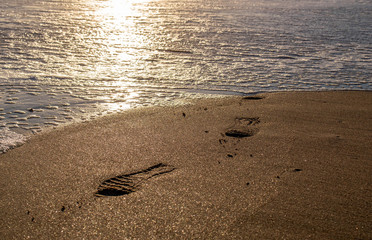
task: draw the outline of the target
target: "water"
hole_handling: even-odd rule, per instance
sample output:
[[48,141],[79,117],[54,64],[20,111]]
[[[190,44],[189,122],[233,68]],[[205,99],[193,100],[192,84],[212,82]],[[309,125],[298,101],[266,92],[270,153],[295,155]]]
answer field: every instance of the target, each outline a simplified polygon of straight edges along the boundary
[[190,98],[219,96],[223,94],[246,94],[284,90],[371,90],[372,56],[372,1],[365,0],[176,0],[0,0],[0,152],[5,150],[23,141],[24,135],[41,131],[46,128],[83,120],[140,106],[176,104]]

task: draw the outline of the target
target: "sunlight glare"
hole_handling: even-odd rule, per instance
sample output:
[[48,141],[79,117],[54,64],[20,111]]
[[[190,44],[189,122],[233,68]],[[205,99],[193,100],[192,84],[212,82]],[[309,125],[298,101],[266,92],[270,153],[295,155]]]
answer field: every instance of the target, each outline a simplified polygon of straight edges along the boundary
[[140,94],[133,89],[133,83],[127,76],[128,69],[133,69],[139,67],[137,63],[139,59],[147,58],[147,45],[151,42],[150,37],[143,33],[138,27],[138,19],[147,18],[148,13],[147,8],[143,5],[150,0],[107,0],[109,1],[100,2],[99,6],[95,12],[95,16],[98,29],[99,27],[100,37],[95,39],[102,45],[100,49],[102,58],[104,58],[104,62],[112,62],[110,66],[103,69],[96,67],[96,72],[112,73],[113,78],[117,81],[110,81],[109,85],[115,84],[117,93],[112,95],[111,99],[101,99],[107,102],[104,107],[109,111],[118,111],[127,109],[134,105]]
[[127,0],[111,0],[107,2],[106,3],[106,7],[100,11],[100,14],[111,18],[111,20],[116,22],[117,23],[121,23],[127,19],[128,17],[132,17],[136,16],[137,17],[141,15],[141,13],[137,11],[136,7],[135,5],[139,3],[143,3],[149,0],[137,0],[133,1]]

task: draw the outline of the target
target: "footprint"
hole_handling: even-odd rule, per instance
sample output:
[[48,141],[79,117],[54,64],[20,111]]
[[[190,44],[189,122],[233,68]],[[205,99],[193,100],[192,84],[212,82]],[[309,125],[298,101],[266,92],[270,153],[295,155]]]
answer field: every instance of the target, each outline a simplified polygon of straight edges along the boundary
[[225,133],[225,135],[231,137],[240,138],[249,137],[254,135],[258,132],[258,128],[254,126],[260,123],[260,119],[257,117],[254,118],[238,118],[235,120],[235,124],[232,128],[228,129]]
[[120,175],[106,180],[101,183],[98,188],[95,196],[99,197],[108,196],[117,196],[126,195],[131,193],[137,191],[141,184],[145,181],[153,177],[173,171],[175,168],[173,166],[161,163],[160,163],[146,169],[139,171],[127,174]]
[[264,99],[264,97],[258,96],[248,96],[241,98],[244,100],[259,100]]

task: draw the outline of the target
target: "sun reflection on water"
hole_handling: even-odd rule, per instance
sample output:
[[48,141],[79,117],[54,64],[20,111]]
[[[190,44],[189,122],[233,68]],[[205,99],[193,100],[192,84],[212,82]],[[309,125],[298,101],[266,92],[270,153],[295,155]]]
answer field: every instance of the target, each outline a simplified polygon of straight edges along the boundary
[[110,62],[110,69],[99,69],[100,66],[95,67],[101,71],[111,72],[114,81],[116,90],[121,92],[110,96],[109,103],[105,104],[108,111],[116,111],[128,109],[134,101],[140,94],[133,89],[133,83],[128,76],[128,69],[132,69],[137,68],[139,60],[147,57],[145,49],[149,48],[151,36],[144,35],[135,23],[139,19],[146,18],[148,13],[143,5],[150,0],[112,0],[101,2],[94,14],[101,36],[98,40],[101,46],[98,55],[103,56],[105,63]]
[[124,110],[130,109],[132,107],[131,103],[137,100],[137,99],[140,94],[132,89],[128,88],[127,87],[125,96],[122,95],[124,94],[116,94],[112,95],[113,101],[111,101],[105,104],[106,107],[108,112],[118,112]]
[[99,25],[103,32],[102,40],[104,40],[105,45],[109,48],[109,52],[118,59],[118,58],[123,60],[127,59],[130,60],[132,54],[130,54],[129,48],[134,47],[138,48],[145,45],[145,41],[144,36],[141,35],[135,24],[135,20],[140,17],[144,17],[145,12],[139,10],[142,8],[134,3],[141,2],[146,2],[142,0],[140,1],[112,0],[104,3],[102,7],[95,12],[96,18]]

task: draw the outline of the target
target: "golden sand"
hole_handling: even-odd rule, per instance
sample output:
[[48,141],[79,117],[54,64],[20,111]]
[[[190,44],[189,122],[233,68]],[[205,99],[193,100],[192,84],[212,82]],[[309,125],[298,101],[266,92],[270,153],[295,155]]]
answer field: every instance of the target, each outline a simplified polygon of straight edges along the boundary
[[36,136],[22,146],[0,155],[0,239],[242,239],[372,239],[372,226],[371,205],[372,195],[372,92],[347,91],[341,92],[300,92],[264,94],[252,98],[232,97],[220,99],[199,100],[183,107],[146,108],[134,110],[88,122],[69,126]]

